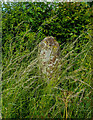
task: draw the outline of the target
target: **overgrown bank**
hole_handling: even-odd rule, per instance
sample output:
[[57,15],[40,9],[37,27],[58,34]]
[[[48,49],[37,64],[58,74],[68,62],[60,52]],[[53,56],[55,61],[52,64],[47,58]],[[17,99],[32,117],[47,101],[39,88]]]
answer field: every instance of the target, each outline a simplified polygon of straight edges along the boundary
[[[32,3],[11,3],[11,7],[8,3],[4,5],[3,10],[3,16],[2,20],[3,24],[3,37],[2,41],[3,49],[2,53],[3,57],[2,62],[3,60],[2,89],[3,94],[2,97],[2,117],[5,118],[45,118],[49,117],[54,118],[91,118],[91,111],[92,113],[91,104],[91,93],[92,89],[91,82],[91,29],[91,19],[90,21],[91,13],[91,9],[88,4],[82,3],[72,3],[66,4],[68,3],[60,4],[62,3],[54,4],[51,3],[49,8],[49,3],[45,4],[46,3]],[[38,49],[37,48],[39,42],[46,36],[54,36],[58,41],[60,45],[61,49],[61,73],[59,77],[55,81],[52,77],[50,84],[49,82],[48,86],[45,79],[44,81],[39,73],[38,61],[37,58],[37,53]]]

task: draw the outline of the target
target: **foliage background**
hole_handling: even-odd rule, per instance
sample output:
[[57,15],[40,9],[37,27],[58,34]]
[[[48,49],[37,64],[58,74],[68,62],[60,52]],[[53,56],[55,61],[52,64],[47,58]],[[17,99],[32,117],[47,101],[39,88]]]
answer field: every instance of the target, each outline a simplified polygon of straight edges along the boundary
[[[2,118],[32,118],[36,117],[37,118],[52,117],[73,118],[91,118],[91,89],[93,89],[91,86],[91,54],[90,55],[91,47],[91,41],[92,31],[91,26],[93,26],[91,20],[92,14],[92,7],[93,9],[92,3],[77,2],[73,3],[52,3],[46,2],[48,3],[40,2],[16,2],[12,3],[8,2],[9,3],[3,3],[2,8],[2,57],[3,72],[2,76],[3,80],[2,85],[2,89],[3,93],[2,98]],[[60,51],[61,49],[60,55],[62,71],[60,76],[58,77],[54,86],[51,86],[52,83],[46,85],[39,75],[39,68],[37,64],[37,46],[39,42],[43,40],[47,36],[53,36],[57,40],[60,45]],[[57,90],[52,91],[51,88],[56,88]],[[71,69],[67,68],[72,65]],[[74,66],[72,64],[74,59]],[[54,81],[54,77],[52,81]],[[81,69],[81,71],[78,70]],[[51,97],[48,96],[51,95]]]

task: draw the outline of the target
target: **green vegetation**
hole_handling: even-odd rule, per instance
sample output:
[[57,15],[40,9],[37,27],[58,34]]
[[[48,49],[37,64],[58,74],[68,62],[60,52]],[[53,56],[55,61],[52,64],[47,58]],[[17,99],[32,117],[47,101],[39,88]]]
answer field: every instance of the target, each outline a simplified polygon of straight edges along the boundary
[[[2,36],[2,63],[3,67],[2,71],[2,118],[62,118],[92,118],[91,100],[91,96],[93,88],[91,84],[91,47],[92,37],[91,30],[92,32],[91,25],[92,27],[91,18],[92,7],[90,4],[82,2],[78,3],[49,3],[39,2],[35,3],[28,2],[8,3],[7,4],[3,3],[2,12],[2,27],[3,31]],[[60,75],[55,78],[53,75],[50,82],[47,85],[47,79],[40,74],[37,56],[38,52],[38,46],[39,42],[43,40],[47,36],[53,36],[59,42],[60,46],[60,66],[57,68],[60,69]],[[56,70],[54,74],[56,74]]]

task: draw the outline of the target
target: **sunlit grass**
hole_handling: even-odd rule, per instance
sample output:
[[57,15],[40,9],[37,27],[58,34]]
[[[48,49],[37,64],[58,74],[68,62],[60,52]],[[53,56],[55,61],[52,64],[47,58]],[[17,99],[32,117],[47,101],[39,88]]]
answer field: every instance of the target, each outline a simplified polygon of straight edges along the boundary
[[[11,53],[8,58],[6,57],[3,58],[3,62],[6,66],[3,66],[3,71],[2,75],[3,79],[2,84],[2,101],[3,99],[2,106],[2,117],[5,118],[58,118],[91,118],[91,106],[90,95],[93,88],[92,89],[91,82],[91,74],[90,55],[91,39],[89,39],[87,43],[79,47],[77,47],[79,39],[86,33],[84,33],[78,37],[75,41],[71,43],[67,43],[60,52],[60,57],[58,69],[56,70],[51,79],[47,84],[47,77],[45,77],[40,73],[37,55],[38,53],[38,43],[37,45],[30,53],[29,50],[25,50],[21,52],[19,51],[15,56],[10,46],[10,49]],[[81,49],[81,51],[77,53],[77,48]],[[55,76],[56,73],[56,78]]]

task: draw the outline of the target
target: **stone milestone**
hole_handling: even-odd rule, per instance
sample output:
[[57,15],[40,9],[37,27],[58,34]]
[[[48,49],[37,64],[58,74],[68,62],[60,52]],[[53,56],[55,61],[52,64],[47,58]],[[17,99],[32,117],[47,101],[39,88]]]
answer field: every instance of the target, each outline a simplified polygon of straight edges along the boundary
[[43,38],[45,39],[43,40],[39,43],[38,54],[39,63],[40,71],[43,73],[41,74],[45,74],[49,79],[53,76],[51,75],[56,75],[58,65],[59,59],[59,47],[60,49],[58,42],[53,38],[55,37],[45,37],[47,38]]

